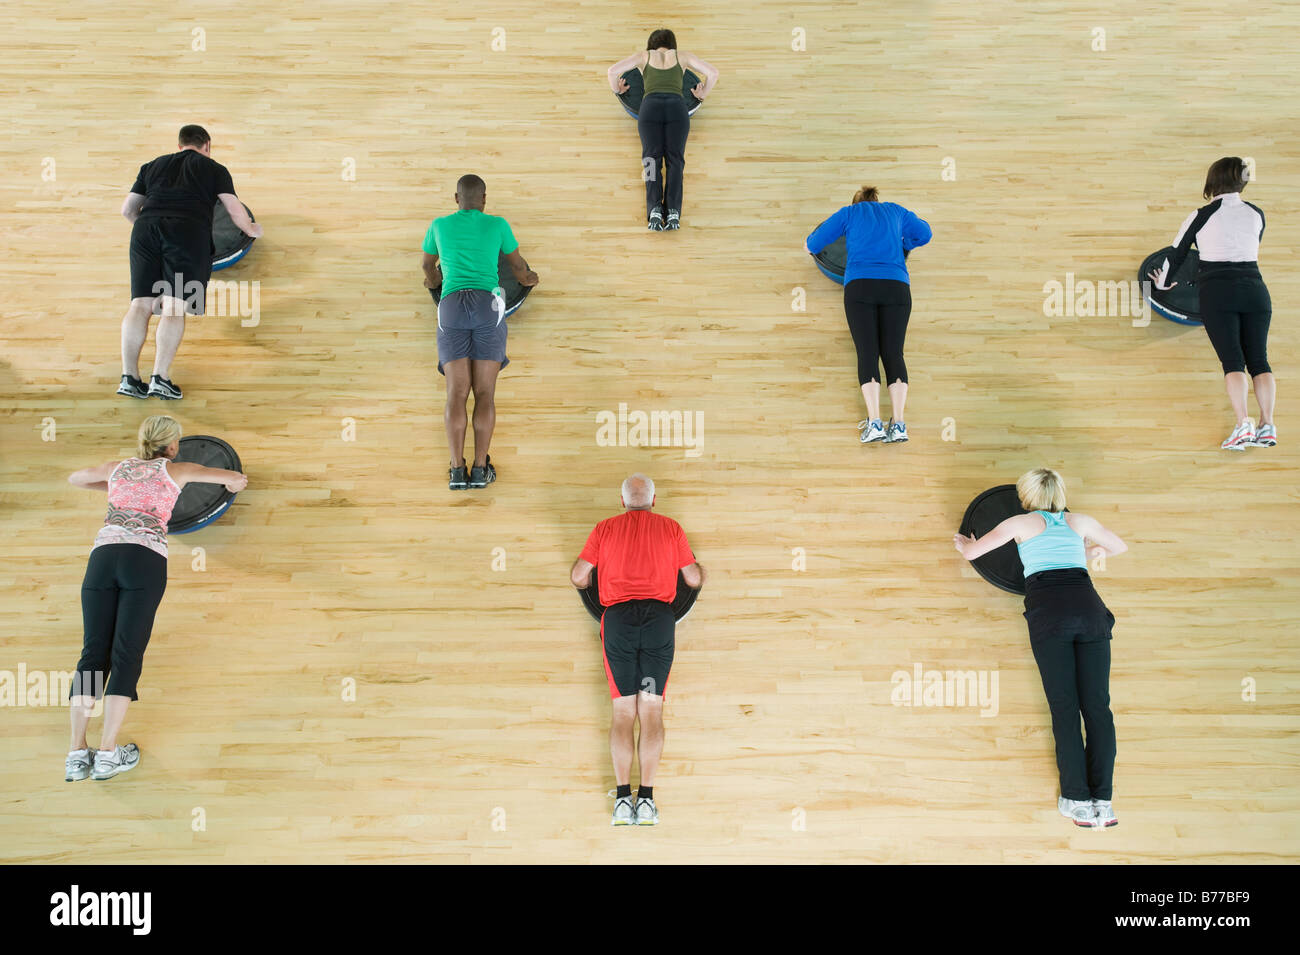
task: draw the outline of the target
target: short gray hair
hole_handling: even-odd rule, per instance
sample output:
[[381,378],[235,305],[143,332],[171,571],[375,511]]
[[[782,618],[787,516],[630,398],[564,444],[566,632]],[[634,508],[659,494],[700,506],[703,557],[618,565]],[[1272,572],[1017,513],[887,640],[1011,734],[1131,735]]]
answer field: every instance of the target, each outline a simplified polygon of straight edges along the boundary
[[622,484],[621,491],[622,499],[625,507],[631,509],[644,509],[652,506],[655,495],[655,486],[653,480],[644,474],[636,473],[626,478]]

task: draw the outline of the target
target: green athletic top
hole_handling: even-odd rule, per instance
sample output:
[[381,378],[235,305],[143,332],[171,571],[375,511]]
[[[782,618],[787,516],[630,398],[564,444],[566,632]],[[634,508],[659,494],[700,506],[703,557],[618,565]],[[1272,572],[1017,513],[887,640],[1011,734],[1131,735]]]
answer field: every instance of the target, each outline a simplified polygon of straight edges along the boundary
[[670,93],[674,95],[682,95],[684,76],[683,67],[677,62],[671,67],[664,69],[652,67],[647,59],[647,63],[643,70],[643,87],[645,96],[657,93]]
[[499,257],[518,250],[518,244],[506,219],[477,210],[459,210],[452,214],[434,219],[429,226],[422,246],[425,253],[438,256],[443,276],[442,296],[464,289],[494,290],[499,287]]

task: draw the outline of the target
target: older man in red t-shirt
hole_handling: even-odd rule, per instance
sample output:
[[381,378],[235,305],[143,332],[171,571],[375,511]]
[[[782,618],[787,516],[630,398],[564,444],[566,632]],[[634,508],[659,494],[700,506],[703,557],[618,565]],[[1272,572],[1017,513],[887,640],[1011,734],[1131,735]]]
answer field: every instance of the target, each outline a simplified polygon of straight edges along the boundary
[[[571,571],[571,583],[581,590],[590,585],[593,568],[599,567],[598,586],[600,602],[606,609],[600,621],[605,667],[613,702],[610,744],[618,790],[612,825],[658,825],[658,814],[653,797],[653,782],[664,744],[663,698],[673,658],[675,619],[672,607],[679,569],[687,585],[698,590],[705,579],[679,523],[651,512],[655,501],[654,481],[642,474],[633,474],[622,483],[622,497],[625,513],[597,523]],[[635,806],[631,795],[630,776],[633,751],[639,748],[640,780]],[[633,730],[640,717],[639,747]]]

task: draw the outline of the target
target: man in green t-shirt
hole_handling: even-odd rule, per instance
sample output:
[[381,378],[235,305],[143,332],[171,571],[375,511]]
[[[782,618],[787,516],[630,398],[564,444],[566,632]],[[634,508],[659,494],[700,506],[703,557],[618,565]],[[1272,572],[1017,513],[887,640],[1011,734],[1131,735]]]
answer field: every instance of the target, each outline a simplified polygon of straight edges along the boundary
[[[537,286],[540,277],[527,266],[506,219],[484,213],[485,182],[473,174],[460,177],[456,189],[457,212],[432,220],[423,243],[424,284],[428,289],[442,288],[438,309],[438,369],[447,379],[447,398],[444,417],[451,457],[449,489],[484,488],[497,478],[487,453],[495,424],[495,383],[500,370],[510,362],[506,354],[507,327],[504,319],[505,303],[499,292],[499,259],[505,256],[520,286]],[[472,468],[467,469],[463,449],[468,420],[467,403],[471,389],[475,398],[474,416],[475,452]]]

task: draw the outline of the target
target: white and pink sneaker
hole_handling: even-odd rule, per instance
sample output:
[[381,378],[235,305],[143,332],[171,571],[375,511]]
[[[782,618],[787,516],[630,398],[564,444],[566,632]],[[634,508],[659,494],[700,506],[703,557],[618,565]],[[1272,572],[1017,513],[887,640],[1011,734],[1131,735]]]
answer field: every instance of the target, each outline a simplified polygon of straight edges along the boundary
[[1256,439],[1255,427],[1253,421],[1247,418],[1235,428],[1229,437],[1222,443],[1221,447],[1226,450],[1243,451],[1254,444]]

